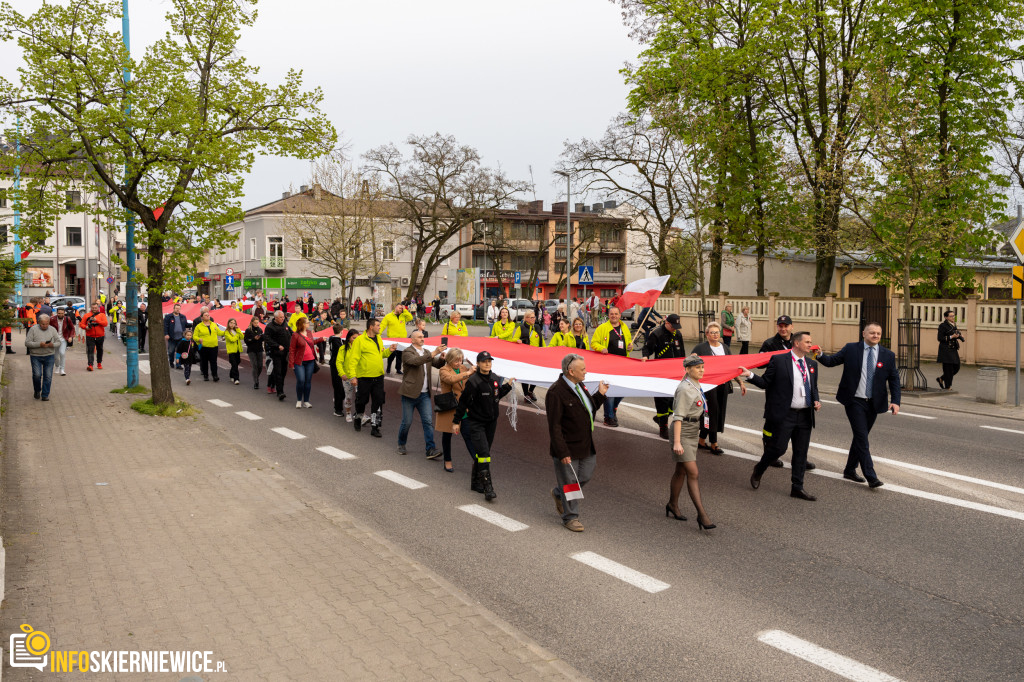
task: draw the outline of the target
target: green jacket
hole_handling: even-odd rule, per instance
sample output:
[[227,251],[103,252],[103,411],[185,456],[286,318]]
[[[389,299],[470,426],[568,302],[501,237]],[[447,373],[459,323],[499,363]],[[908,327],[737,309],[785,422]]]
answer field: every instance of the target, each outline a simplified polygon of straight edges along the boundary
[[384,375],[383,358],[389,357],[392,351],[383,345],[382,333],[371,339],[364,331],[351,342],[349,350],[345,355],[343,374],[351,378],[374,378]]

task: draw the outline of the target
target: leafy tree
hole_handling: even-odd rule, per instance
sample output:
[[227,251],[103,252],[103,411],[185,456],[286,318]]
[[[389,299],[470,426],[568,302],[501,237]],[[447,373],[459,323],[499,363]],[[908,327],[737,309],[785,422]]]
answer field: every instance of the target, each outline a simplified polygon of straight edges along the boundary
[[[149,309],[159,312],[163,291],[180,289],[203,252],[225,250],[235,238],[219,227],[240,219],[243,178],[259,152],[313,158],[332,146],[337,134],[318,109],[323,96],[319,90],[303,91],[301,73],[291,70],[282,84],[271,87],[255,79],[259,70],[247,63],[238,47],[241,31],[256,21],[255,0],[169,0],[165,35],[133,60],[112,22],[121,16],[121,3],[114,0],[74,0],[61,4],[46,4],[29,16],[0,3],[0,36],[17,40],[24,54],[19,83],[0,82],[0,96],[7,125],[20,117],[24,138],[33,141],[16,159],[3,159],[44,172],[51,183],[60,184],[76,173],[100,185],[113,198],[110,216],[122,223],[127,213],[137,222],[136,246],[145,253],[148,276],[137,280],[148,285]],[[151,365],[153,400],[158,404],[173,403],[169,367],[157,361]],[[162,337],[161,315],[149,315],[149,335],[154,339]]]

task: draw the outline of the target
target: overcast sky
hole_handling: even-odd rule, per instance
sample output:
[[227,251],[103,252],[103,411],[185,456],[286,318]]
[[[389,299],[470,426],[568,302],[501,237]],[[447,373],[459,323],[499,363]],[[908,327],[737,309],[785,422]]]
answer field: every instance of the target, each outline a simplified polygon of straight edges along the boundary
[[[532,165],[537,196],[546,203],[565,198],[564,180],[551,175],[565,139],[600,136],[610,119],[624,107],[627,89],[618,71],[640,48],[627,37],[617,6],[606,0],[370,0],[262,0],[256,25],[243,36],[241,47],[249,61],[261,67],[260,79],[276,85],[288,68],[302,69],[307,87],[321,86],[325,95],[324,110],[356,155],[381,144],[402,142],[409,134],[444,133],[478,149],[488,167],[500,165],[514,178],[529,181]],[[283,190],[309,182],[309,162],[268,157],[259,160],[245,183],[244,209],[276,199]],[[132,50],[137,53],[165,30],[166,1],[130,0]],[[10,44],[0,46],[0,72],[13,79],[20,56]],[[18,10],[27,12],[39,4],[38,0],[13,0]],[[592,196],[572,201],[600,201],[604,196]]]

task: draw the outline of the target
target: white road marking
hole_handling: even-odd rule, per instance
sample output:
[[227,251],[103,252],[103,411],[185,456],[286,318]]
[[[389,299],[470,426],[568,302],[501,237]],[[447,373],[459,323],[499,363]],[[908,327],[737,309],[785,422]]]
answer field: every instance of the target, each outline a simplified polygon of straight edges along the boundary
[[983,504],[905,487],[886,483],[885,489],[895,492],[899,492],[908,495],[974,510],[1002,516],[1013,519],[1024,521],[1024,512],[1018,512],[991,505]]
[[270,430],[274,432],[287,438],[295,440],[307,438],[302,434],[289,429],[285,427],[275,427]]
[[262,417],[251,412],[247,411],[239,411],[235,414],[251,421],[261,420]]
[[398,473],[391,470],[384,470],[382,471],[375,472],[376,475],[410,489],[418,489],[428,487],[426,484]]
[[773,630],[759,633],[757,640],[801,659],[830,671],[844,678],[858,682],[900,682],[899,679],[847,657],[841,655],[780,630]]
[[1017,430],[999,427],[982,425],[980,428],[999,431],[1020,434],[1024,435],[1024,430]]
[[319,451],[341,460],[357,459],[357,457],[350,453],[343,451],[332,446],[321,446],[315,449]]
[[139,360],[138,365],[139,371],[147,375],[151,373],[150,360]]
[[528,529],[528,525],[515,520],[486,508],[477,504],[471,504],[458,507],[458,509],[506,530],[513,532]]
[[656,412],[655,408],[625,402],[621,402],[619,407],[623,406],[630,407],[636,409],[652,412]]
[[924,419],[929,420],[934,420],[938,417],[909,413],[905,412],[901,409],[898,416],[905,416]]
[[232,407],[231,403],[229,403],[219,399],[208,399],[207,402],[219,407]]
[[588,551],[572,554],[571,558],[623,581],[649,593],[656,593],[668,589],[670,585],[593,552]]

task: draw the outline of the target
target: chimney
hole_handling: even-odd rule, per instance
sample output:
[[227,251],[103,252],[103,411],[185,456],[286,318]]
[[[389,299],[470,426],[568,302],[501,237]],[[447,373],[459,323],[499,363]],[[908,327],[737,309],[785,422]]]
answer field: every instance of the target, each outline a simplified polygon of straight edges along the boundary
[[566,211],[567,206],[567,202],[556,202],[551,204],[551,212],[557,216],[564,216]]
[[604,202],[604,208],[607,209],[611,209],[616,208],[617,204],[618,203],[614,200],[608,200]]
[[581,203],[576,203],[574,208],[574,212],[579,213],[587,212],[586,211],[586,205]]
[[313,188],[313,194],[314,200],[319,201],[322,199],[322,189],[319,183],[314,183]]
[[309,186],[307,185],[301,185],[300,188],[300,193],[304,193],[308,191],[309,190]]
[[282,193],[282,199],[286,199],[290,197],[291,195],[290,191],[285,191],[283,192]]
[[592,205],[591,210],[593,212],[598,213],[602,212],[603,208],[603,204],[599,203],[596,203]]
[[528,203],[528,213],[539,213],[543,211],[543,200],[537,200]]

